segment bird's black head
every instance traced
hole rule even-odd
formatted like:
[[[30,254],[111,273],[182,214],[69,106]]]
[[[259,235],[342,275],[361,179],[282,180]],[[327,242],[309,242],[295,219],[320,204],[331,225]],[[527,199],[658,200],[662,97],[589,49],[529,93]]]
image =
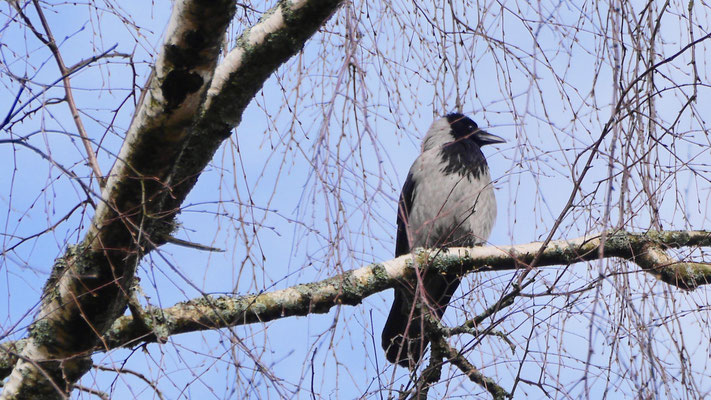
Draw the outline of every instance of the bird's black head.
[[[470,136],[479,129],[477,124],[472,120],[468,117],[462,114],[458,113],[451,113],[446,116],[451,128],[453,136],[457,139],[465,138]]]
[[[489,133],[479,128],[477,124],[470,118],[460,113],[451,113],[446,116],[451,128],[451,133],[456,140],[462,140],[469,139],[475,142],[480,147],[488,144],[501,143],[506,142],[503,138]]]

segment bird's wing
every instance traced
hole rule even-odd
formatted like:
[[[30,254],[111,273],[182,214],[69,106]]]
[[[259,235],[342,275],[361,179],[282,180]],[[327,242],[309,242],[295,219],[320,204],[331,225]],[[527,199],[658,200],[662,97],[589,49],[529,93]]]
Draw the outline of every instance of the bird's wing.
[[[395,253],[396,257],[406,254],[410,252],[410,245],[407,230],[407,222],[409,213],[413,204],[416,182],[411,171],[407,177],[402,189],[398,205],[397,220],[397,233]]]

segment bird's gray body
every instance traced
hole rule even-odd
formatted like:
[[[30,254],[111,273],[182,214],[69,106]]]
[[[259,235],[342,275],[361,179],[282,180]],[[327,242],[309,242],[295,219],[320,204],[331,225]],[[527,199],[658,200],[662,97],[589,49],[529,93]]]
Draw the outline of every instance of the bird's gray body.
[[[429,248],[479,245],[486,241],[493,227],[496,217],[496,203],[488,166],[479,146],[491,143],[501,143],[502,139],[479,129],[474,122],[460,114],[451,114],[433,123],[423,141],[422,152],[412,165],[402,191],[398,209],[398,231],[396,245],[396,257],[405,254],[418,247]],[[460,281],[458,275],[421,274],[416,282],[405,283],[395,290],[395,299],[382,335],[382,343],[389,361],[412,368],[419,360],[428,340],[421,335],[423,322],[420,310],[413,300],[417,297],[422,304],[438,318],[442,316]]]
[[[448,162],[441,155],[444,146],[462,145],[458,150],[469,154],[462,154],[460,159],[471,160],[478,159],[476,152],[481,154],[481,150],[469,144],[441,142],[441,130],[450,130],[446,118],[442,118],[434,123],[424,141],[422,154],[415,160],[409,174],[415,182],[417,200],[413,201],[408,212],[407,231],[410,249],[421,247],[429,248],[434,247],[472,246],[485,242],[490,235],[497,213],[495,197],[487,164],[478,170],[446,173]]]

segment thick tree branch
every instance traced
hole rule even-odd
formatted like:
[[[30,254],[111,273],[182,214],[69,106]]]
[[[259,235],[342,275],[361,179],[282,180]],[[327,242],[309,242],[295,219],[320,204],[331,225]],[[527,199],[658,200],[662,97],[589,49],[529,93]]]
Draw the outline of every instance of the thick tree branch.
[[[164,341],[168,337],[176,334],[241,325],[315,313],[326,313],[334,306],[343,304],[356,305],[368,296],[396,286],[400,280],[413,278],[414,274],[412,255],[407,255],[382,263],[372,264],[317,282],[298,285],[293,287],[259,294],[236,297],[204,297],[177,304],[169,308],[147,310],[139,322],[132,316],[124,316],[116,320],[103,338],[103,347],[95,347],[95,352],[120,347],[129,347],[148,342]],[[634,262],[666,283],[686,289],[692,289],[700,285],[711,283],[711,264],[672,260],[661,248],[711,247],[711,231],[665,231],[641,233],[613,232],[607,234],[602,257],[618,257]],[[418,250],[415,256],[419,262],[429,259],[430,267],[443,271],[470,272],[525,269],[538,253],[543,243],[534,243],[503,247],[495,246],[468,248],[454,248],[434,251]],[[600,253],[601,235],[549,242],[541,257],[539,266],[565,265],[579,262],[597,260]],[[15,361],[10,358],[26,344],[22,341],[0,347],[0,378]]]
[[[294,1],[281,1],[273,8],[266,12],[258,24],[244,31],[237,41],[236,47],[226,54],[223,60],[217,68],[192,136],[188,139],[183,153],[171,177],[173,197],[167,198],[165,208],[177,208],[182,204],[178,201],[193,187],[201,171],[205,168],[220,145],[231,133],[232,129],[240,123],[243,112],[271,74],[282,64],[301,50],[307,39],[313,35],[338,8],[345,0],[298,0]]]
[[[238,297],[201,298],[178,304],[170,308],[153,310],[143,321],[149,327],[160,321],[166,325],[160,331],[172,334],[240,325],[314,313],[325,313],[338,304],[357,305],[366,297],[395,286],[400,280],[414,277],[413,259],[410,254],[382,263],[371,264],[318,282],[304,284],[281,290]],[[620,232],[608,234],[603,251],[604,257],[618,257],[634,262],[666,283],[685,289],[692,289],[700,285],[711,283],[711,264],[671,260],[660,248],[703,247],[711,246],[711,231],[666,231],[662,232],[632,233]],[[431,267],[445,271],[470,272],[522,269],[536,256],[542,243],[534,243],[503,247],[493,246],[469,248],[452,248],[432,253],[420,249],[415,257],[420,261],[429,255]],[[540,266],[563,265],[599,259],[600,235],[550,242],[540,259]],[[112,347],[129,345],[133,342],[151,340],[152,331],[135,329],[132,316],[125,316],[118,319],[104,340]]]
[[[95,348],[112,348],[101,336],[125,309],[136,266],[141,257],[165,240],[180,206],[218,147],[240,120],[247,105],[277,67],[299,51],[306,41],[335,11],[343,1],[309,0],[282,2],[266,13],[259,23],[243,33],[236,48],[229,53],[218,69],[217,62],[226,29],[235,12],[235,3],[227,0],[208,2],[182,0],[175,3],[163,46],[115,164],[108,179],[89,231],[81,244],[71,248],[57,261],[44,291],[43,301],[20,357],[2,394],[2,398],[62,398],[91,365],[86,358]],[[51,376],[55,384],[48,382],[46,376]]]
[[[81,244],[71,248],[55,264],[51,277],[45,286],[42,303],[22,355],[2,393],[2,398],[62,398],[70,391],[73,381],[82,376],[92,364],[84,358],[96,346],[102,334],[124,310],[127,297],[126,288],[132,280],[137,262],[147,249],[153,231],[164,229],[164,216],[174,214],[174,210],[161,209],[160,197],[170,194],[166,178],[173,169],[206,92],[216,66],[225,31],[234,13],[234,2],[223,0],[209,3],[184,0],[176,2],[161,51],[118,158],[109,177],[87,235]],[[56,385],[47,381],[46,376],[51,376]]]

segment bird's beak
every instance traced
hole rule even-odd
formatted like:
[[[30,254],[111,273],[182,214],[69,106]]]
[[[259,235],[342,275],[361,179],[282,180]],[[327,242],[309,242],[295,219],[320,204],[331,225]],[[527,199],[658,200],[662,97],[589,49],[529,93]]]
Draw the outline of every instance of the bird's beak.
[[[476,132],[477,141],[483,145],[490,144],[504,143],[507,141],[501,137],[487,132],[483,130],[480,130]]]

